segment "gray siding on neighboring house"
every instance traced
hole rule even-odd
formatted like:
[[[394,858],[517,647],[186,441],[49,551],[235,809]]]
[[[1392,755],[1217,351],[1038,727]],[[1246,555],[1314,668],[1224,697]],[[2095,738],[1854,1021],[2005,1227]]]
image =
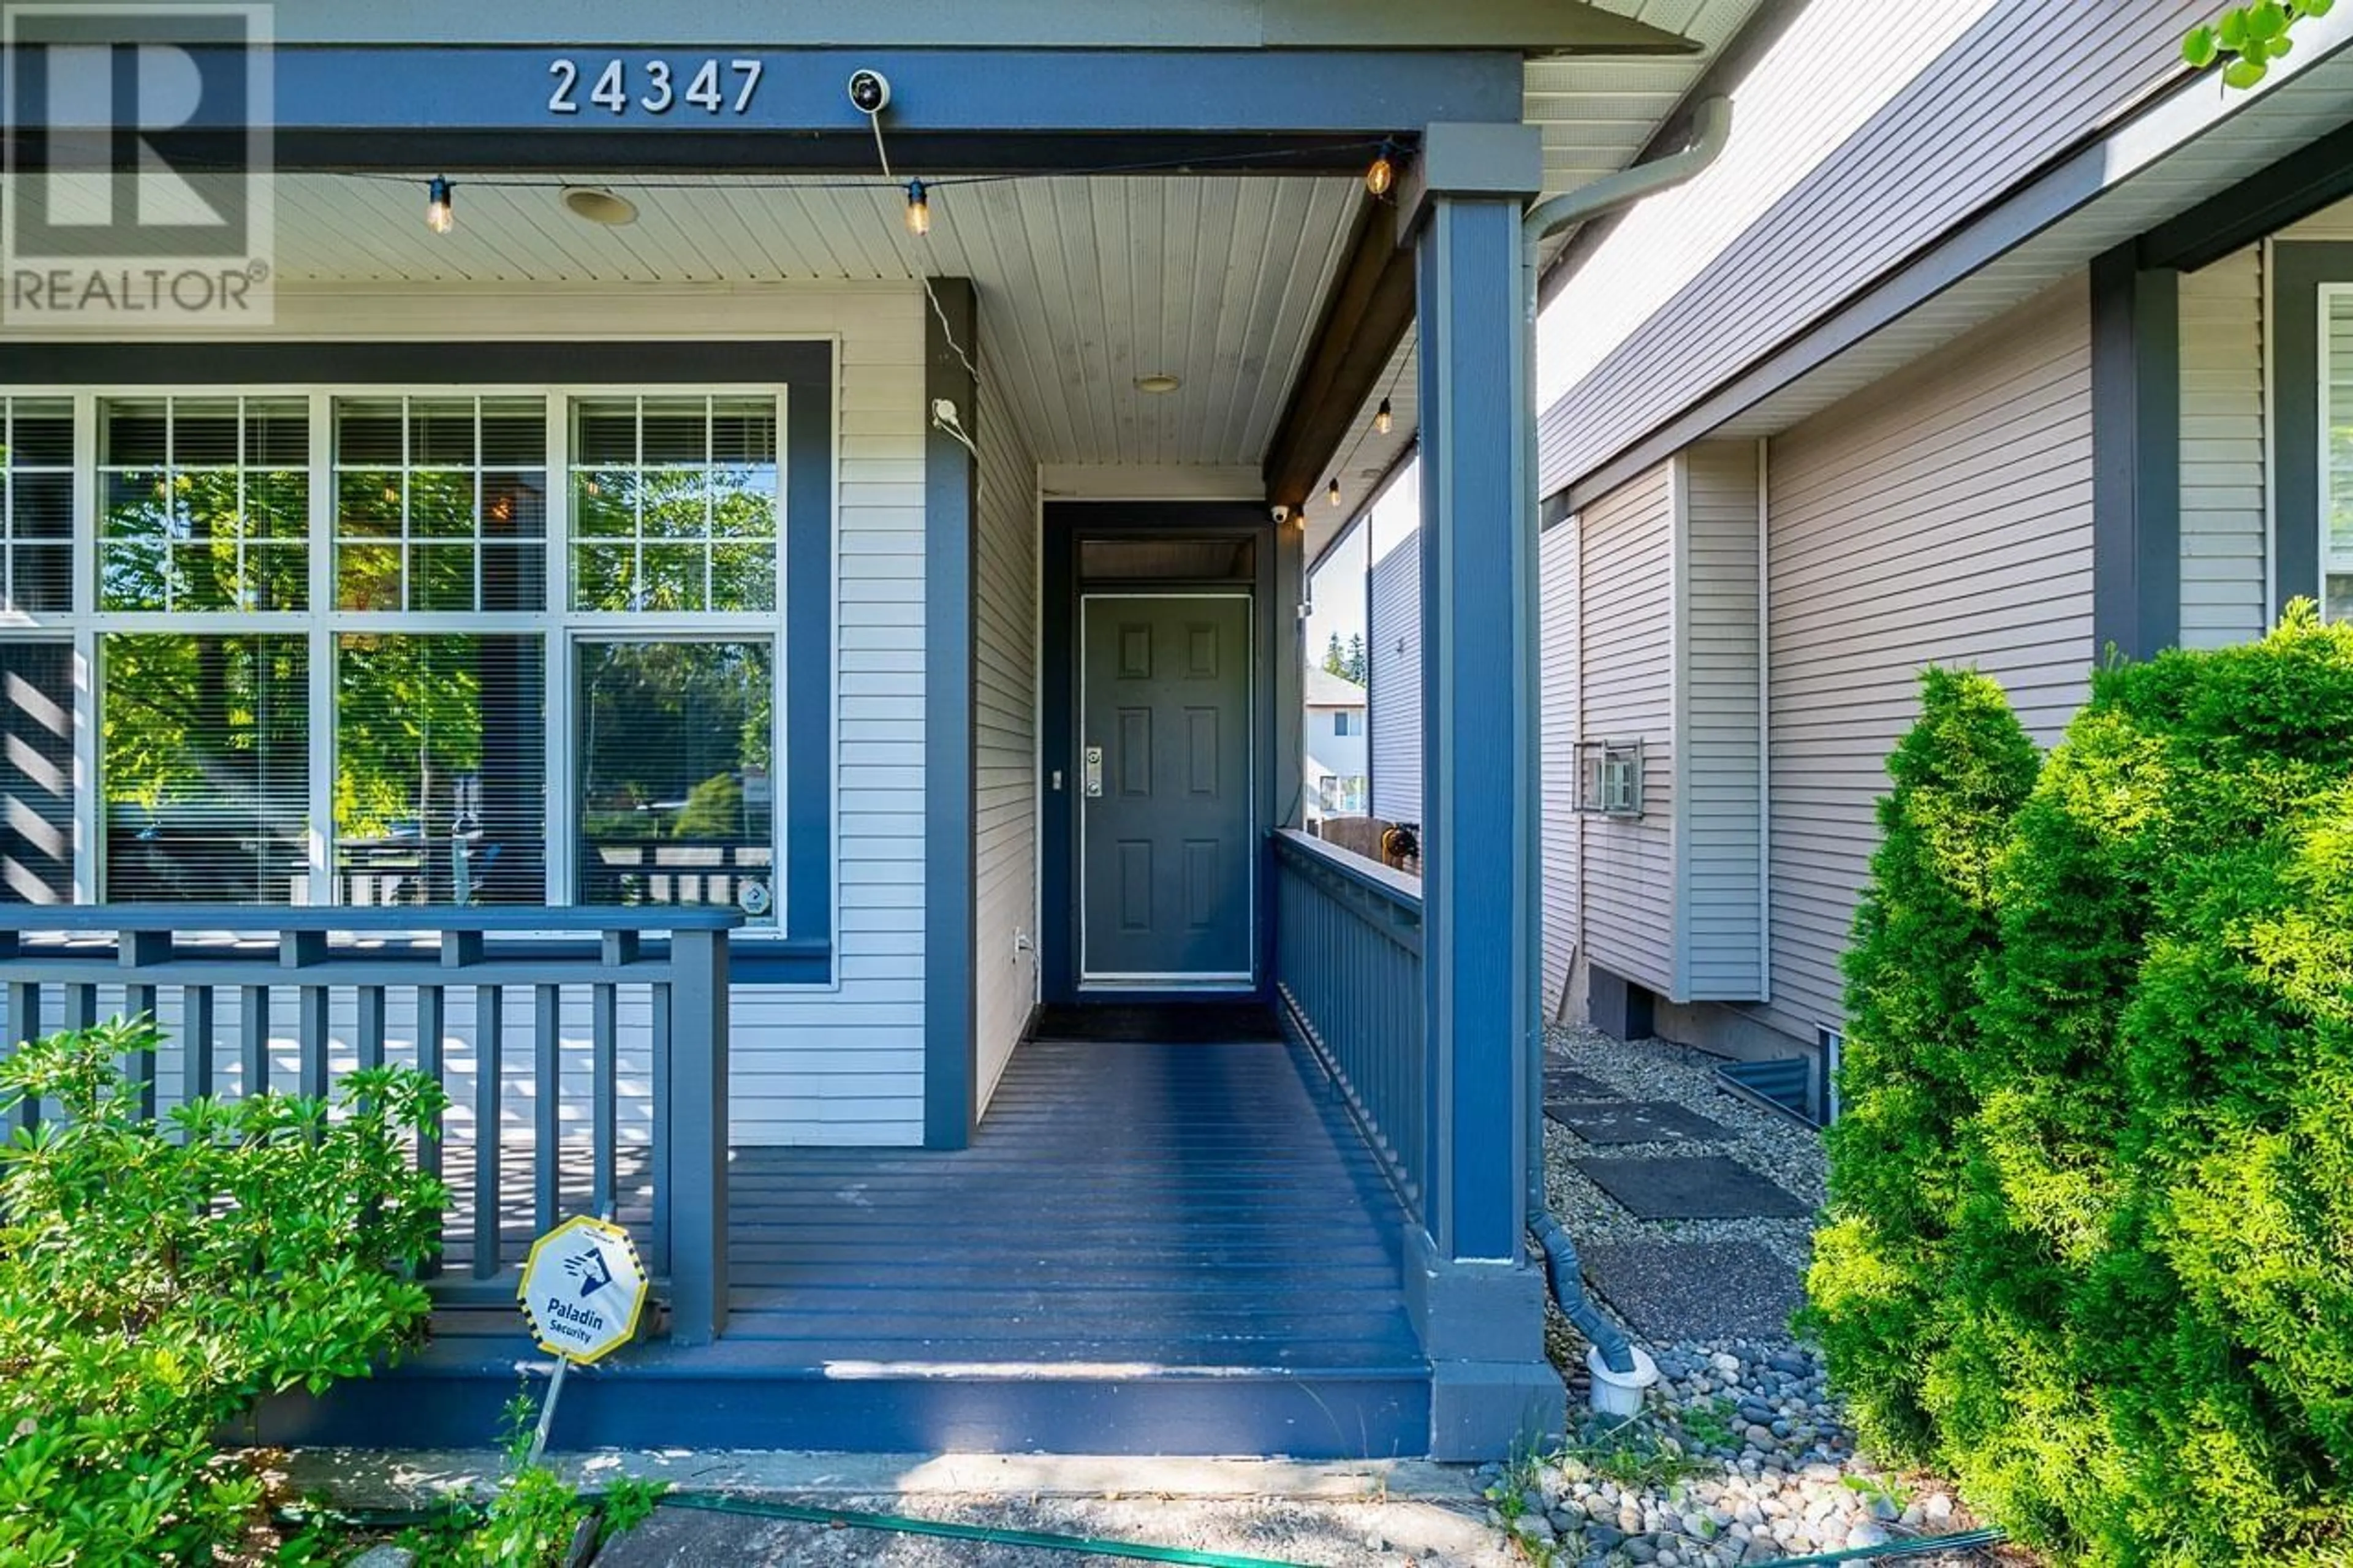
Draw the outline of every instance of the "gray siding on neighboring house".
[[[1543,926],[1542,1008],[1546,1017],[1559,1016],[1580,932],[1578,889],[1582,821],[1577,806],[1579,668],[1579,526],[1573,518],[1544,532],[1539,539],[1540,642],[1538,669],[1540,717],[1541,905]]]
[[[1592,504],[1580,517],[1583,617],[1579,630],[1583,692],[1580,736],[1588,742],[1641,741],[1644,745],[1643,811],[1640,818],[1595,815],[1585,826],[1580,905],[1584,942],[1591,962],[1666,995],[1674,990],[1674,755],[1673,658],[1675,606],[1672,464],[1662,464]]]
[[[985,1108],[1028,1023],[1036,995],[1038,914],[1037,693],[1039,519],[1036,463],[992,381],[981,380],[976,408],[980,464],[975,616],[976,876],[976,1110]],[[1031,945],[1017,952],[1016,933],[1027,935]]]
[[[2180,642],[2186,647],[2212,647],[2259,637],[2265,628],[2267,543],[2263,250],[2253,247],[2180,279]]]
[[[1372,815],[1385,821],[1419,824],[1422,815],[1420,536],[1417,530],[1371,567],[1367,638],[1369,669],[1368,712]]]
[[[1682,456],[1684,529],[1680,542],[1677,758],[1682,812],[1676,833],[1681,866],[1676,913],[1681,978],[1675,994],[1694,999],[1749,1000],[1764,995],[1759,638],[1757,449],[1752,442],[1716,442],[1693,447]]]
[[[2019,44],[2051,26],[2050,9],[2037,0],[1998,0],[1764,216],[1726,244],[1696,277],[1547,411],[1542,421],[1541,468],[1547,492],[1580,477],[1907,256],[2182,71],[2180,37],[2214,8],[2209,0],[2141,0],[2099,7],[2098,18],[2069,32],[2063,68],[2021,69]],[[1735,132],[1736,143],[1788,145],[1791,156],[1806,155],[1803,116],[1830,117],[1841,100],[1830,90],[1783,95],[1794,108],[1778,123],[1749,117]],[[1883,8],[1856,0],[1838,0],[1866,30]],[[1573,279],[1552,308],[1577,311],[1577,283]],[[1853,60],[1833,56],[1831,68],[1852,77]],[[1604,243],[1640,243],[1631,228]]]
[[[1915,673],[1926,662],[1973,665],[2000,679],[2036,739],[2051,743],[2085,695],[2092,649],[2092,484],[2088,289],[2080,275],[1775,439],[1769,457],[1769,568],[1772,1003],[1757,1016],[1801,1038],[1841,1017],[1840,961],[1877,834],[1873,805],[1887,786],[1883,759],[1916,713]]]

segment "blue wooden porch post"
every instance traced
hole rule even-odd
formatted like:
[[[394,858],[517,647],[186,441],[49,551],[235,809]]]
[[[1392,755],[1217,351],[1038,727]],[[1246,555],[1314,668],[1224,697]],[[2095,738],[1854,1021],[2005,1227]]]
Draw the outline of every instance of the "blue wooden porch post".
[[[1405,193],[1405,232],[1416,248],[1421,423],[1425,965],[1430,1191],[1408,1287],[1434,1376],[1431,1452],[1440,1458],[1496,1457],[1517,1439],[1560,1430],[1564,1391],[1544,1357],[1542,1279],[1525,1253],[1527,1053],[1537,1048],[1536,597],[1534,521],[1525,514],[1523,422],[1533,416],[1521,278],[1521,213],[1542,182],[1539,132],[1521,124],[1432,124]]]

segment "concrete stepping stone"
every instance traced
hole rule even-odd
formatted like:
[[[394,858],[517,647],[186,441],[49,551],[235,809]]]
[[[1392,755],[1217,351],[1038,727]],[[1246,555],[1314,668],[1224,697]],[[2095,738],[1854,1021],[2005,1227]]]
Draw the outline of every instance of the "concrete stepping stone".
[[[1788,1332],[1788,1320],[1804,1300],[1801,1272],[1763,1246],[1747,1242],[1624,1242],[1594,1244],[1579,1248],[1584,1272],[1590,1285],[1641,1334],[1655,1342],[1780,1336]]]
[[[1596,1079],[1569,1068],[1547,1066],[1544,1073],[1545,1098],[1548,1104],[1554,1101],[1591,1101],[1621,1099],[1618,1092]]]
[[[1725,1140],[1733,1135],[1725,1127],[1673,1102],[1611,1100],[1597,1101],[1548,1101],[1544,1109],[1547,1117],[1591,1144],[1605,1146],[1628,1144]]]
[[[1811,1212],[1808,1205],[1772,1181],[1734,1160],[1721,1156],[1672,1156],[1654,1158],[1580,1158],[1570,1162],[1634,1215],[1648,1219],[1804,1217]]]

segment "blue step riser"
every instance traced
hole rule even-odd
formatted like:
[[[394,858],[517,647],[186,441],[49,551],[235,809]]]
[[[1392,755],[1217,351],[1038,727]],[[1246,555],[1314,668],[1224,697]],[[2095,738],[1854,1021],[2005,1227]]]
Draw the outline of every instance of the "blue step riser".
[[[740,1378],[634,1378],[593,1373],[566,1382],[551,1446],[561,1450],[683,1447],[915,1453],[969,1452],[1217,1456],[1242,1453],[1317,1459],[1387,1458],[1427,1452],[1430,1417],[1427,1383],[1406,1378],[1249,1377],[1115,1382],[867,1379],[764,1383]],[[259,1415],[259,1441],[266,1445],[427,1448],[483,1447],[495,1440],[515,1379],[479,1377],[402,1378],[344,1385],[319,1401],[297,1394],[267,1402]]]

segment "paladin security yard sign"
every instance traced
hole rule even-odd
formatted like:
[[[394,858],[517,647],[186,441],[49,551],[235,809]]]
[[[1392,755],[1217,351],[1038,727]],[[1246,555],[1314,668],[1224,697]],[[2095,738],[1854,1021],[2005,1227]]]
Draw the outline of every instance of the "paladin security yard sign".
[[[522,1269],[518,1296],[540,1348],[567,1362],[593,1363],[633,1338],[648,1292],[648,1278],[628,1233],[616,1224],[579,1215],[559,1225],[533,1244]]]

